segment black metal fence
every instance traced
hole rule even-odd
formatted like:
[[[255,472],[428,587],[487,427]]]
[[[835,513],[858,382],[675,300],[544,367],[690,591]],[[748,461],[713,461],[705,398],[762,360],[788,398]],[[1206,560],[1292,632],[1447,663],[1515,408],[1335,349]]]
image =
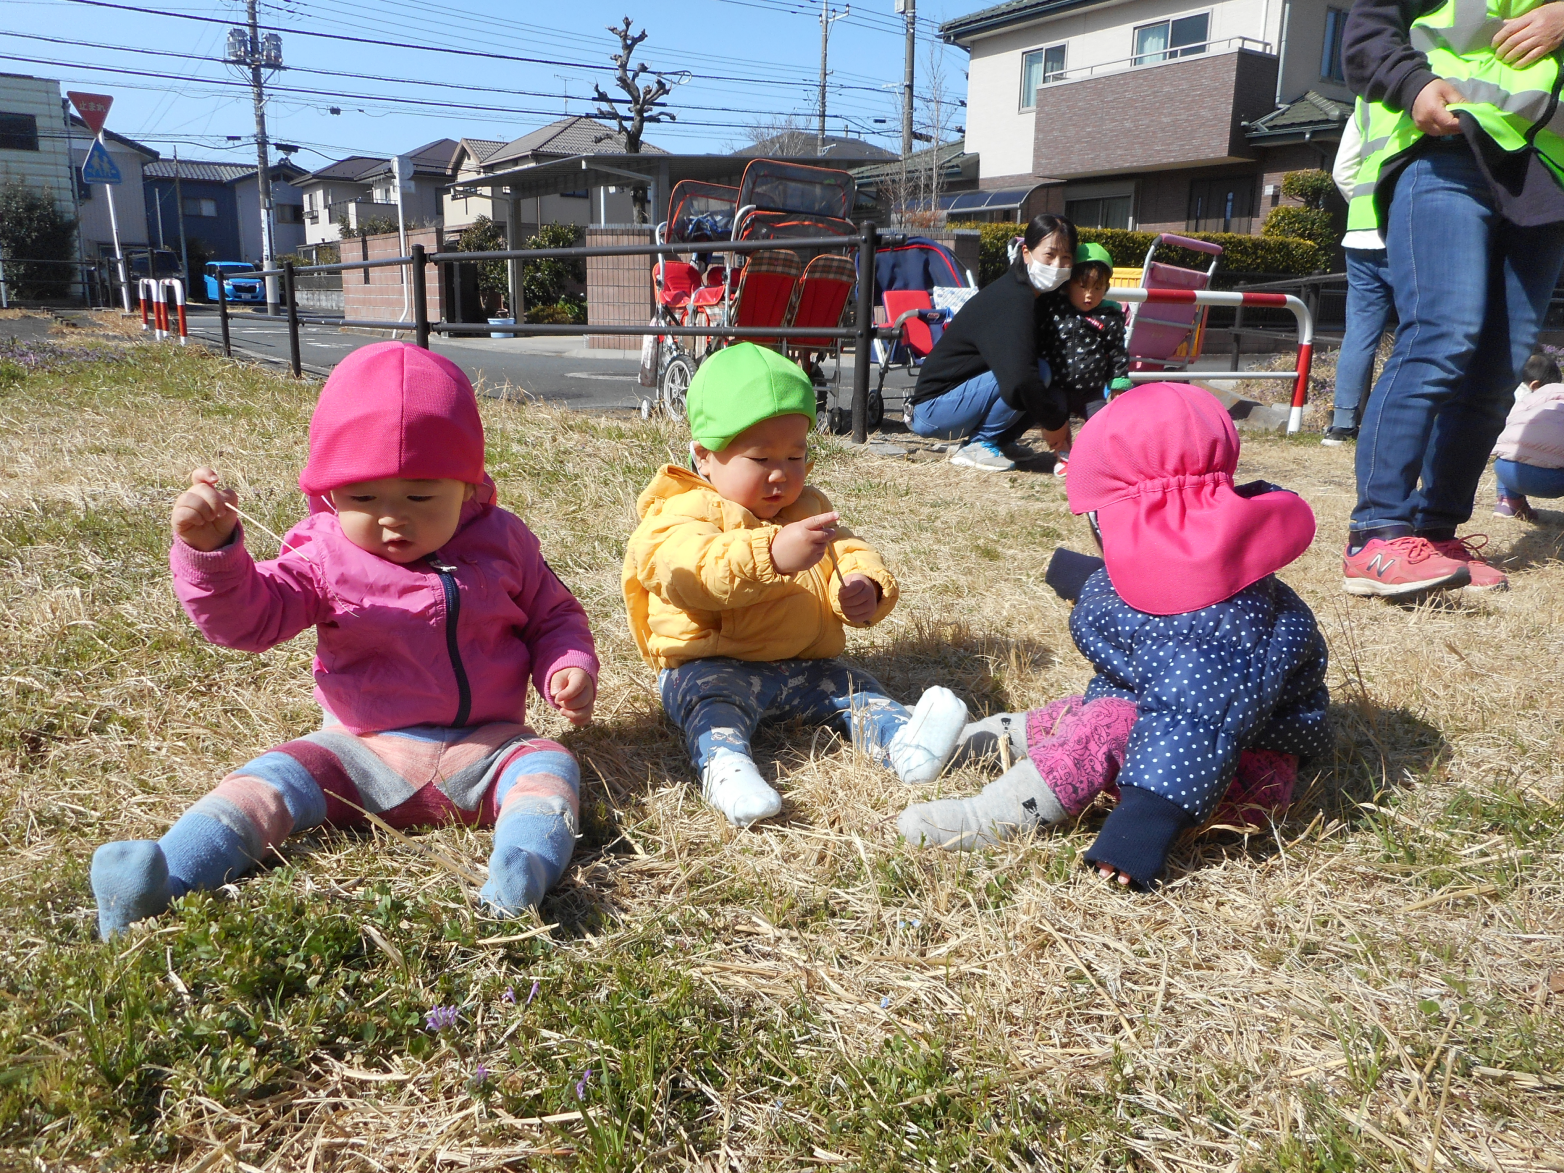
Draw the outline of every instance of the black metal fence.
[[[503,334],[537,336],[642,336],[780,340],[826,338],[853,345],[855,354],[852,402],[852,438],[857,443],[866,442],[872,342],[877,333],[873,321],[875,258],[880,238],[874,223],[864,223],[857,235],[726,242],[598,246],[480,252],[427,252],[421,244],[412,245],[411,256],[307,266],[286,262],[279,268],[246,276],[280,276],[286,313],[291,371],[296,378],[302,374],[299,326],[303,323],[370,329],[410,331],[417,345],[427,348],[431,334],[451,336]],[[619,256],[655,257],[719,253],[744,254],[784,250],[855,250],[859,269],[852,326],[759,327],[589,324],[496,324],[467,322],[428,318],[427,267],[434,264],[446,288],[461,288],[460,267],[478,262],[564,260]],[[315,315],[301,312],[294,293],[301,275],[347,273],[407,265],[413,322]],[[220,281],[218,304],[224,353],[231,354],[228,303]],[[881,337],[890,337],[890,331],[881,329]]]

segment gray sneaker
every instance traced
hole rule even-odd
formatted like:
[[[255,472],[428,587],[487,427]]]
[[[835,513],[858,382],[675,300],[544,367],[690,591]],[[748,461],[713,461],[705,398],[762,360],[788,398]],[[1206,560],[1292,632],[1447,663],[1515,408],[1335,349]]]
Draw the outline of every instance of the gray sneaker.
[[[963,467],[969,467],[989,471],[1008,471],[1014,469],[1015,463],[1004,455],[992,441],[968,442],[949,457],[950,463]]]

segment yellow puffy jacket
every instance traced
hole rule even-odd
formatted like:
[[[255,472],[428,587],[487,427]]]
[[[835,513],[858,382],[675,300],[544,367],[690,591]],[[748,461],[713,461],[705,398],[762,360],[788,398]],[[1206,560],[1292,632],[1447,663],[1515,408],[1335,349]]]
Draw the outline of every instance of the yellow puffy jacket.
[[[799,499],[768,523],[718,494],[711,484],[691,471],[668,464],[638,497],[637,508],[641,521],[629,540],[622,580],[631,631],[644,659],[655,669],[674,667],[697,658],[726,657],[750,661],[830,658],[842,653],[846,643],[839,594],[842,578],[857,571],[879,584],[883,600],[866,627],[882,620],[899,598],[897,584],[876,553],[865,543],[840,526],[827,556],[807,571],[790,577],[777,572],[770,561],[770,542],[781,526],[832,510],[824,494],[807,485]],[[840,575],[832,575],[833,557]]]

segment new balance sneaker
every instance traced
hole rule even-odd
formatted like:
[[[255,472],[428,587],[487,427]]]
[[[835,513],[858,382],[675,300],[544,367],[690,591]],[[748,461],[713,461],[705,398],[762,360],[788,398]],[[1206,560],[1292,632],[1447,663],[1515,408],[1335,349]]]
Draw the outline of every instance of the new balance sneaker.
[[[1343,589],[1348,594],[1393,598],[1411,595],[1426,591],[1464,587],[1471,581],[1471,572],[1465,560],[1458,560],[1442,552],[1426,539],[1409,535],[1390,540],[1371,539],[1355,554],[1345,554],[1343,566]]]
[[[1346,428],[1331,426],[1325,432],[1320,444],[1326,446],[1340,446],[1350,442],[1355,442],[1358,435],[1358,427]]]
[[[1505,590],[1508,586],[1507,576],[1489,564],[1478,553],[1488,542],[1485,534],[1466,538],[1456,538],[1430,543],[1440,554],[1454,561],[1464,563],[1470,575],[1470,581],[1467,585],[1469,590]]]
[[[1014,469],[1015,463],[1003,454],[995,443],[991,441],[968,442],[952,453],[948,460],[954,465],[975,468],[987,471],[1008,471]]]
[[[1493,514],[1498,517],[1511,518],[1526,521],[1535,521],[1537,517],[1535,510],[1531,507],[1527,498],[1523,496],[1514,497],[1498,494]]]

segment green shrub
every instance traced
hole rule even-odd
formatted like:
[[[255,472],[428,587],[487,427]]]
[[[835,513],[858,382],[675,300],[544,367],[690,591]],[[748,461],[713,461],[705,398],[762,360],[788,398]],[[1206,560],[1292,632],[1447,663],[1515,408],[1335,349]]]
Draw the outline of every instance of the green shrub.
[[[0,184],[0,248],[7,258],[42,261],[74,261],[75,221],[57,208],[49,188],[39,192],[23,186],[18,180]],[[67,297],[78,276],[68,264],[26,264],[8,262],[6,274],[12,297],[33,298]]]
[[[504,250],[508,247],[504,227],[486,216],[480,215],[474,223],[459,234],[456,244],[457,251],[479,252]],[[477,263],[479,293],[494,298],[504,298],[508,292],[508,280],[506,261],[485,261]]]
[[[551,307],[562,300],[570,283],[585,283],[585,260],[575,259],[554,259],[525,262],[523,277],[523,293],[526,306]],[[577,247],[584,242],[584,228],[578,225],[553,223],[542,225],[537,233],[527,239],[520,247],[528,249],[549,249]]]
[[[1332,214],[1326,209],[1283,205],[1272,210],[1266,219],[1261,234],[1268,238],[1299,238],[1311,241],[1328,249],[1334,246],[1339,238],[1335,231]]]
[[[528,309],[525,320],[530,324],[584,324],[586,320],[586,307],[584,301],[566,298],[556,303],[543,305]]]
[[[1225,249],[1218,271],[1253,273],[1308,274],[1328,267],[1329,251],[1312,239],[1267,234],[1259,236],[1234,233],[1192,233],[1180,234],[1221,245]],[[1079,240],[1104,245],[1117,266],[1140,267],[1155,237],[1154,233],[1118,229],[1080,228]],[[1002,274],[1009,265],[1005,248],[1021,227],[1013,223],[996,224],[952,223],[947,227],[977,229],[981,233],[979,284],[984,286]],[[1180,266],[1207,268],[1210,263],[1209,255],[1177,248],[1160,248],[1156,259]]]
[[[1319,169],[1293,171],[1284,176],[1281,186],[1283,196],[1298,200],[1308,209],[1324,209],[1336,191],[1335,183],[1329,172]]]

